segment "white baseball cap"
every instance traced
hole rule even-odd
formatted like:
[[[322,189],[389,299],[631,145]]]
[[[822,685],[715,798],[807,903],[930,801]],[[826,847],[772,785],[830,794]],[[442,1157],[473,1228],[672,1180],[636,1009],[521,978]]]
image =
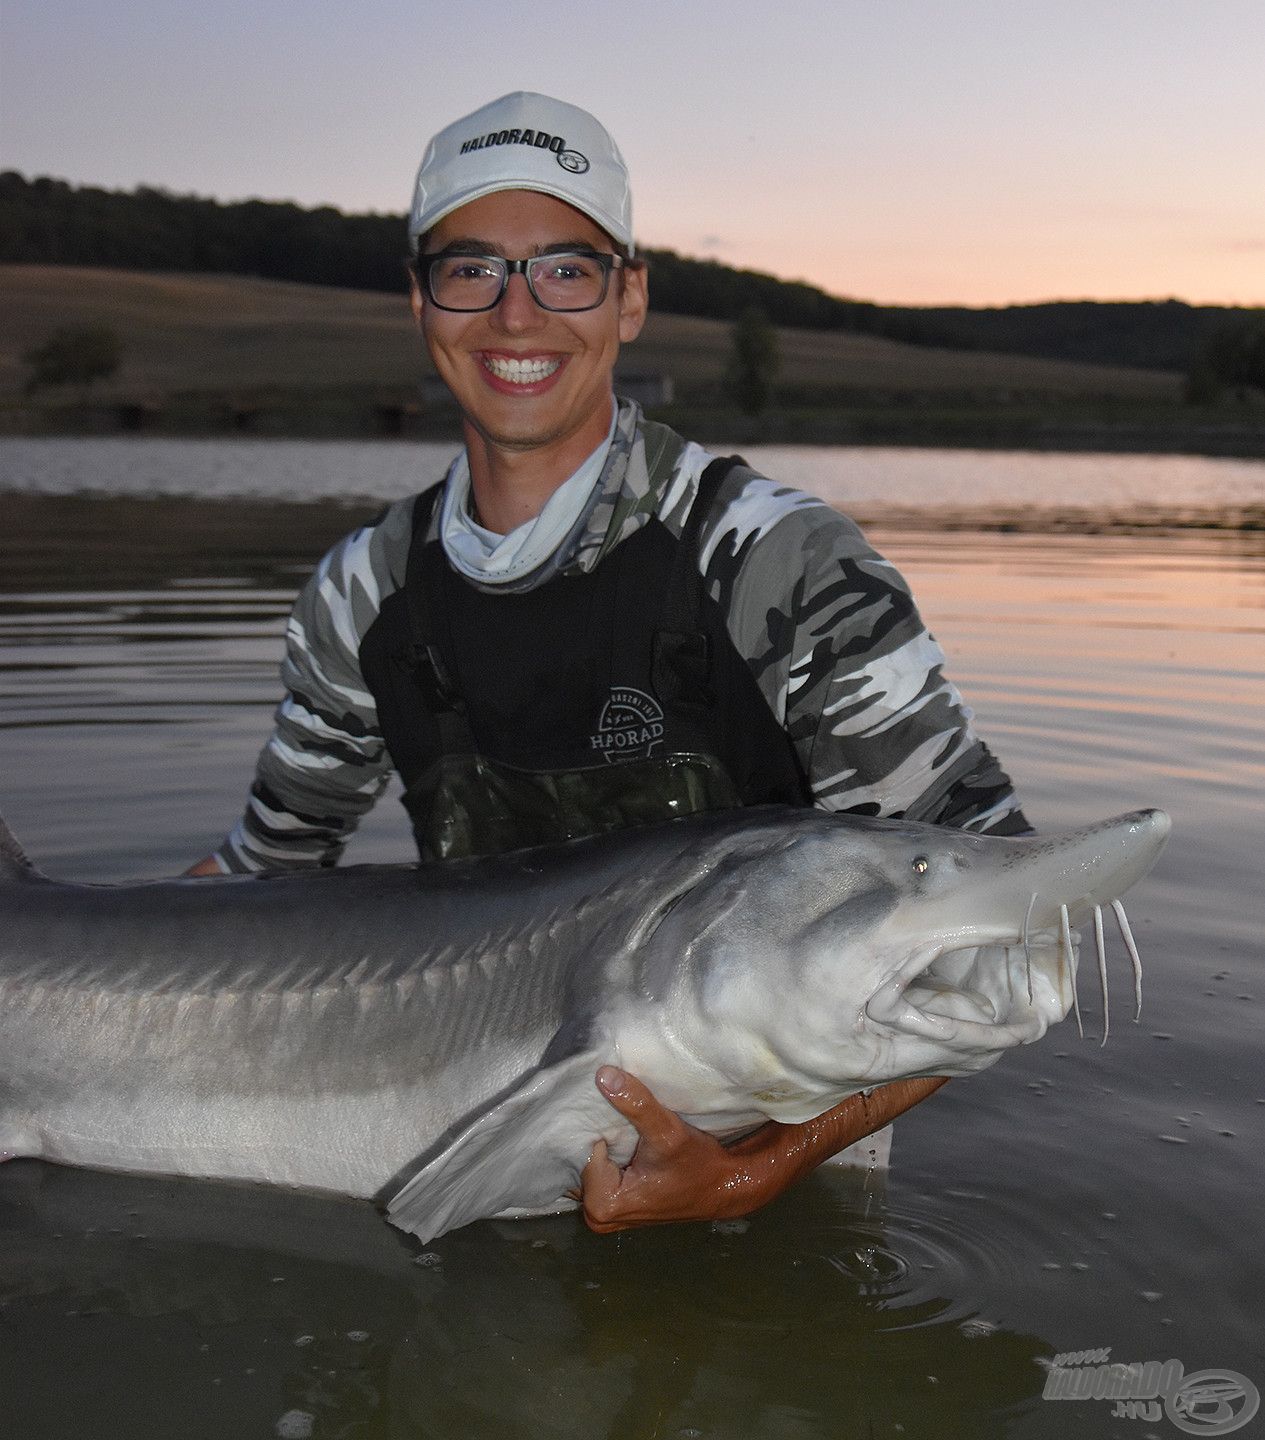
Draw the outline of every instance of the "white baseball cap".
[[[429,143],[418,171],[408,224],[409,248],[417,254],[419,238],[447,214],[480,197],[507,189],[526,189],[554,196],[589,216],[631,255],[633,242],[629,177],[623,157],[606,129],[585,110],[533,92],[515,92],[499,98],[442,130]]]

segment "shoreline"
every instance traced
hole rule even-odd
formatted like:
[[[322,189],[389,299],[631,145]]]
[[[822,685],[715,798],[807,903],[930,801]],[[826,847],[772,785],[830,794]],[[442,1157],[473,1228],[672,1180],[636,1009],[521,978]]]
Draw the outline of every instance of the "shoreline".
[[[887,448],[1010,450],[1039,453],[1175,454],[1265,460],[1265,410],[1247,406],[1234,415],[1121,407],[1105,414],[1098,407],[985,406],[870,406],[854,404],[773,410],[754,418],[733,410],[690,405],[646,406],[645,415],[704,445],[795,445]],[[345,405],[310,402],[300,395],[263,397],[249,404],[211,395],[173,398],[170,403],[149,403],[104,396],[75,406],[0,405],[0,438],[85,437],[350,440],[422,440],[460,444],[461,434],[457,413],[448,407],[421,408],[409,402],[348,396]]]

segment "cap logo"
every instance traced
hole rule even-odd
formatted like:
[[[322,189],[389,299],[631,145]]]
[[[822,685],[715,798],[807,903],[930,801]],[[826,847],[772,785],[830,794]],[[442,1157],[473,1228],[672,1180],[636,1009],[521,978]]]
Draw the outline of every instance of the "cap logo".
[[[465,140],[460,147],[460,154],[496,146],[520,144],[551,150],[557,155],[566,149],[565,139],[543,131],[514,128],[497,131]]]
[[[496,146],[513,145],[527,145],[554,153],[559,165],[571,173],[579,175],[589,171],[590,162],[583,153],[567,147],[564,139],[544,131],[514,128],[497,131],[467,139],[461,145],[458,153],[462,154]]]

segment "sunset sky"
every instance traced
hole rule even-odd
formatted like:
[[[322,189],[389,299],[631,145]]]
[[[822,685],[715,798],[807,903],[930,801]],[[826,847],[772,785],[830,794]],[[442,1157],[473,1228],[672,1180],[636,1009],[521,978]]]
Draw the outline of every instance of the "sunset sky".
[[[423,144],[434,130],[509,89],[541,89],[593,110],[615,135],[632,170],[639,241],[811,281],[833,292],[891,303],[995,303],[1078,298],[1180,298],[1196,302],[1265,303],[1265,0],[816,0],[782,5],[730,0],[561,5],[554,0],[357,0],[162,0],[10,0],[0,21],[0,167],[114,188],[146,184],[232,200],[252,196],[355,210],[404,211]]]

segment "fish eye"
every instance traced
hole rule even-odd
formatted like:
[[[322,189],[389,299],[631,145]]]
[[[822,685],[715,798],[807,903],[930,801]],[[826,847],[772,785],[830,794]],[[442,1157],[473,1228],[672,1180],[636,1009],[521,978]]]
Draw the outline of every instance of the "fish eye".
[[[915,873],[921,875],[926,873],[929,868],[929,861],[927,857],[923,856],[916,856],[911,863],[911,867]]]

